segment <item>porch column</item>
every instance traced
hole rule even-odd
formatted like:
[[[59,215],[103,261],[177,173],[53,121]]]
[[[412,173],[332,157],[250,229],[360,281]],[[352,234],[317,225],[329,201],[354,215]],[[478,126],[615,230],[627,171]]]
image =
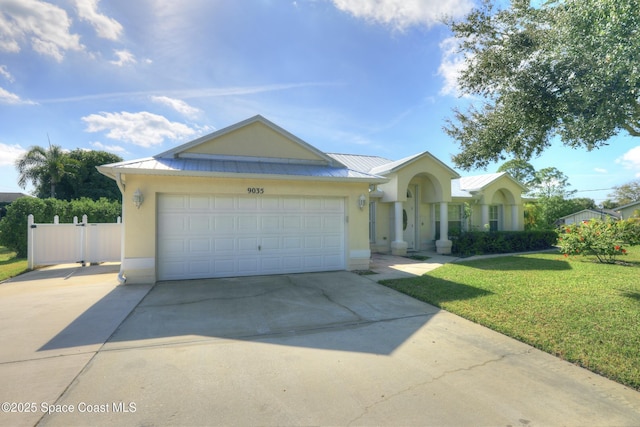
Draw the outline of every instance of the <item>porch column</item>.
[[[436,250],[438,254],[450,254],[451,252],[452,242],[448,238],[448,202],[440,202],[440,240],[436,241]]]
[[[482,226],[482,231],[489,231],[489,222],[490,224],[489,215],[489,205],[485,204],[481,204],[481,213],[482,221],[481,228]]]
[[[511,227],[513,231],[517,231],[519,228],[519,210],[517,205],[512,205],[511,208],[511,217],[512,227]]]
[[[403,202],[396,201],[394,205],[394,239],[391,244],[391,250],[393,255],[406,255],[407,251],[408,245],[403,239]]]

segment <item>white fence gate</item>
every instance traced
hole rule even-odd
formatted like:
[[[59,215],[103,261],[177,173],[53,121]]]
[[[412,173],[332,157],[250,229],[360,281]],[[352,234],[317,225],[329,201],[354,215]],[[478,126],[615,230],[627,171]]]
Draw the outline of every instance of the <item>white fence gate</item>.
[[[32,269],[37,266],[49,265],[65,263],[81,263],[116,262],[121,261],[121,247],[122,227],[120,216],[117,223],[87,223],[87,215],[83,216],[81,224],[75,216],[73,224],[60,224],[58,216],[54,216],[54,224],[35,224],[33,215],[28,216],[28,268]]]

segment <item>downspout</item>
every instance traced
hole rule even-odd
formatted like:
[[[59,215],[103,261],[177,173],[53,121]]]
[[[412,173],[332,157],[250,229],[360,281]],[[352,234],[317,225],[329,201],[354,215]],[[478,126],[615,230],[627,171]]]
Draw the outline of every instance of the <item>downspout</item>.
[[[125,231],[125,185],[122,181],[121,174],[116,172],[115,179],[116,183],[122,195],[122,213],[121,236],[121,267],[119,273],[117,277],[120,285],[124,285],[126,282],[126,277],[124,273],[124,253]]]

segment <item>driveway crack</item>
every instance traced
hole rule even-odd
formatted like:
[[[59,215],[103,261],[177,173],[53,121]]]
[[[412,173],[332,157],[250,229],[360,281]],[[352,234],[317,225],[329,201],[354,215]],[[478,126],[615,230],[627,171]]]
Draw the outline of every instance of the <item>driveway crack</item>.
[[[352,425],[367,415],[373,409],[378,405],[418,388],[434,383],[450,375],[465,371],[471,371],[488,365],[493,363],[497,363],[502,361],[508,357],[515,356],[520,356],[529,353],[531,350],[526,350],[522,352],[504,354],[496,358],[487,360],[483,362],[469,366],[445,371],[441,374],[426,381],[416,384],[410,386],[388,395],[384,394],[382,398],[365,407],[362,413],[347,423],[346,425]]]

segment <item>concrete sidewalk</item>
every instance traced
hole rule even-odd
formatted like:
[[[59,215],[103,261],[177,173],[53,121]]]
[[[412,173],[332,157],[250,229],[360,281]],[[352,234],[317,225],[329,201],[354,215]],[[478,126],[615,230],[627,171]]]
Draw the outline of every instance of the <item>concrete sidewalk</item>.
[[[400,256],[376,253],[372,254],[370,269],[375,274],[365,275],[368,279],[378,282],[383,280],[404,278],[420,276],[441,266],[447,263],[455,262],[461,258],[450,255],[441,255],[434,252],[420,252],[411,255],[428,257],[428,259],[422,261]]]

